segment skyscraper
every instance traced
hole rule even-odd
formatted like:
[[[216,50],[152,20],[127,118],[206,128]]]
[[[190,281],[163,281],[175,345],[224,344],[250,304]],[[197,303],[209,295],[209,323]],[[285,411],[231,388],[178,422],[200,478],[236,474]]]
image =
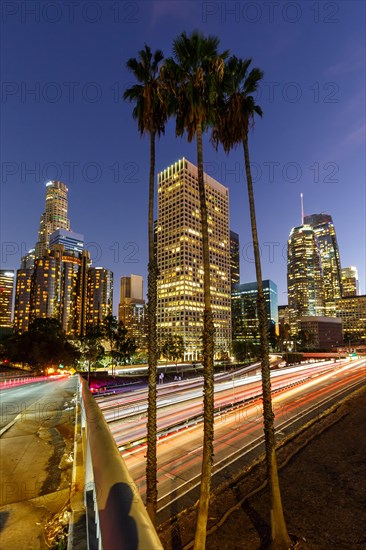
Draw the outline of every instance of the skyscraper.
[[[334,224],[331,215],[323,213],[308,215],[304,217],[304,224],[309,225],[314,231],[317,237],[319,246],[323,275],[325,310],[326,316],[335,316],[336,312],[335,301],[341,298],[341,270],[340,257]]]
[[[20,333],[28,330],[30,319],[30,310],[31,290],[34,271],[34,267],[29,268],[23,267],[17,270],[14,310],[14,326]]]
[[[49,246],[51,249],[54,244],[59,244],[64,246],[65,251],[72,252],[77,255],[78,253],[82,253],[84,246],[84,236],[80,234],[70,231],[63,229],[58,229],[50,235],[49,242]]]
[[[142,276],[131,274],[130,277],[121,277],[120,284],[120,298],[118,320],[122,321],[128,332],[131,337],[135,338],[137,344],[140,349],[147,347],[145,324],[145,301],[143,298],[143,280]]]
[[[203,280],[202,238],[197,168],[184,157],[158,174],[157,258],[159,271],[158,288],[157,327],[159,336],[163,338],[166,333],[181,336],[185,344],[185,360],[196,360],[202,355],[202,338],[204,303]],[[231,340],[231,293],[229,207],[228,189],[206,174],[204,176],[209,229],[211,274],[211,298],[215,329],[215,350],[216,356],[229,351]]]
[[[14,287],[14,270],[0,270],[0,328],[4,328],[9,329],[12,327],[12,306]]]
[[[112,314],[113,308],[113,272],[102,267],[92,267],[88,269],[87,276],[87,303],[86,322],[87,326],[100,325],[105,317]]]
[[[353,266],[342,268],[341,272],[342,282],[342,297],[348,297],[355,296],[359,295],[359,287],[358,272],[357,268]]]
[[[44,213],[41,215],[39,232],[38,235],[38,241],[35,247],[35,254],[36,258],[40,258],[49,247],[49,239],[51,234],[60,228],[70,230],[70,221],[68,217],[68,200],[67,196],[68,190],[67,186],[63,183],[59,181],[49,181],[46,185],[46,204]]]
[[[73,335],[79,335],[84,333],[85,329],[86,294],[85,290],[87,269],[90,264],[89,252],[85,251],[77,254],[65,250],[63,245],[54,244],[52,249],[45,253],[43,257],[35,259],[35,267],[31,282],[29,320],[31,321],[39,317],[52,317],[58,320],[66,334]]]
[[[231,275],[231,284],[232,290],[235,285],[240,283],[240,254],[239,235],[235,232],[230,230],[230,253]]]
[[[300,318],[306,316],[324,316],[324,306],[325,308],[323,275],[320,252],[317,235],[310,225],[302,225],[292,229],[288,241],[288,263],[287,267],[288,289],[288,302],[291,332],[296,333],[300,328]]]
[[[251,282],[249,283],[239,284],[235,285],[232,293],[233,307],[233,340],[246,341],[259,344],[260,338],[257,309],[257,282]],[[278,299],[277,286],[272,280],[263,280],[263,289],[265,300],[269,334],[272,340],[275,333],[275,328],[278,323]]]

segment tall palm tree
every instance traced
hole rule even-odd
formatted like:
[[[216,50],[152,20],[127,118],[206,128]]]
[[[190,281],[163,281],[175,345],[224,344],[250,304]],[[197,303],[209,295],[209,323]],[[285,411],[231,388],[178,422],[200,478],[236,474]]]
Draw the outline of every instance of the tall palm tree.
[[[198,509],[195,542],[196,549],[205,547],[211,474],[213,457],[214,389],[213,362],[214,352],[214,325],[211,304],[210,271],[210,259],[206,200],[203,169],[203,155],[202,134],[213,123],[216,110],[219,84],[223,77],[225,52],[218,55],[219,38],[212,36],[205,37],[199,31],[194,31],[189,37],[184,31],[173,42],[173,58],[169,58],[164,64],[162,74],[173,100],[169,105],[176,118],[176,134],[181,137],[186,131],[189,143],[196,137],[198,180],[202,236],[204,282],[203,286],[204,292],[203,360],[204,368],[204,436],[200,496]]]
[[[164,133],[167,117],[164,96],[164,88],[159,76],[159,66],[164,57],[162,51],[158,50],[153,54],[149,46],[145,45],[144,49],[138,52],[138,58],[132,58],[127,61],[127,67],[135,76],[137,83],[124,92],[123,98],[136,104],[133,110],[133,118],[137,120],[140,135],[149,134],[150,138],[149,204],[148,209],[148,236],[149,250],[148,273],[148,400],[147,440],[146,489],[146,507],[151,520],[155,525],[157,502],[157,476],[156,433],[157,429],[156,406],[157,392],[156,388],[157,376],[156,320],[158,267],[154,247],[154,206],[155,184],[155,138]]]
[[[213,132],[212,140],[217,147],[219,141],[227,154],[232,148],[242,144],[244,151],[244,155],[249,203],[252,234],[255,262],[257,286],[257,306],[260,336],[261,371],[262,377],[263,408],[265,443],[267,474],[271,491],[271,509],[272,549],[288,549],[291,545],[286,526],[283,513],[276,460],[275,447],[274,415],[272,405],[270,374],[268,326],[263,288],[260,256],[252,179],[249,153],[248,138],[249,130],[253,127],[255,115],[263,116],[262,109],[255,102],[253,95],[256,91],[263,76],[263,72],[257,68],[249,69],[252,59],[242,60],[233,55],[226,64],[223,93],[217,125]]]

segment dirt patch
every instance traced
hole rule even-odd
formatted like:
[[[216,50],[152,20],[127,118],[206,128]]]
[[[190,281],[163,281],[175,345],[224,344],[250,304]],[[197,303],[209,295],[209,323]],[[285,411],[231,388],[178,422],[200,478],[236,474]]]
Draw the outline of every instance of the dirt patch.
[[[298,542],[297,548],[312,550],[328,550],[332,548],[339,550],[360,549],[366,545],[366,391],[362,390],[343,402],[306,429],[291,436],[278,450],[277,455],[284,512],[289,532]],[[266,481],[264,462],[257,461],[224,486],[215,491],[210,503],[207,541],[206,546],[207,550],[267,549],[270,538],[269,493],[267,486],[250,497],[246,498]],[[179,550],[186,547],[194,537],[196,510],[192,507],[159,527],[158,532],[166,550]]]

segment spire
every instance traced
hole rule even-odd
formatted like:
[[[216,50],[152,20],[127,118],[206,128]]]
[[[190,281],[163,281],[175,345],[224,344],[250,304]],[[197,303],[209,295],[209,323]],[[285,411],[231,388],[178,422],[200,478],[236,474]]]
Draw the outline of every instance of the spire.
[[[301,201],[301,205],[302,219],[302,226],[304,223],[304,212],[303,197],[303,193],[300,194]]]

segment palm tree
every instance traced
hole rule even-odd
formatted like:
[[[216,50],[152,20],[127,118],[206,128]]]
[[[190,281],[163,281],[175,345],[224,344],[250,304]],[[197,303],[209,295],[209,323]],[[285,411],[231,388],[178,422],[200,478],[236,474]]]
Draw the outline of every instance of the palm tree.
[[[173,42],[173,58],[167,59],[163,66],[162,73],[171,97],[170,109],[176,118],[176,134],[181,137],[186,131],[189,143],[196,137],[198,180],[202,234],[203,267],[204,275],[204,313],[203,344],[204,384],[204,436],[201,481],[195,540],[195,548],[204,548],[205,544],[210,490],[210,482],[213,457],[214,384],[213,369],[214,345],[214,327],[211,303],[210,272],[210,261],[206,199],[204,181],[202,136],[204,131],[213,123],[215,114],[218,95],[218,85],[224,74],[224,59],[227,53],[218,54],[219,39],[213,36],[205,37],[195,30],[189,37],[184,31]]]
[[[249,153],[248,138],[249,130],[253,127],[255,115],[262,116],[262,109],[255,102],[253,95],[256,91],[263,76],[263,72],[257,68],[249,69],[251,59],[242,60],[233,55],[227,62],[223,87],[223,94],[217,126],[213,132],[212,140],[216,146],[221,142],[226,153],[241,143],[243,146],[249,202],[258,294],[257,295],[257,306],[260,336],[260,348],[262,381],[264,428],[267,474],[270,485],[271,495],[271,509],[272,549],[288,549],[291,545],[284,518],[280,492],[275,450],[275,441],[274,418],[271,395],[268,326],[262,280],[261,266],[253,189]]]
[[[138,53],[138,58],[132,58],[127,61],[127,67],[135,76],[137,83],[124,92],[124,99],[136,103],[133,112],[133,118],[137,120],[140,135],[149,134],[150,138],[149,204],[148,211],[148,237],[149,249],[148,272],[148,393],[147,449],[146,482],[146,507],[151,520],[155,524],[157,501],[157,468],[156,445],[156,396],[157,369],[156,328],[157,285],[158,270],[154,245],[154,219],[155,169],[155,138],[164,133],[167,117],[164,96],[164,88],[159,76],[159,65],[164,57],[162,51],[158,50],[153,54],[149,46],[145,44],[145,48]]]

